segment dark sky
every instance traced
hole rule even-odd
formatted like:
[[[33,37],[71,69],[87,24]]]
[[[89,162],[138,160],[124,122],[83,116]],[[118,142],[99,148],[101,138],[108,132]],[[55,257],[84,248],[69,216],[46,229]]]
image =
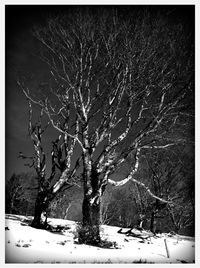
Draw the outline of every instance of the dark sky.
[[[6,9],[6,180],[11,176],[13,172],[30,171],[30,169],[24,166],[24,163],[22,159],[18,159],[18,154],[21,150],[26,155],[30,155],[32,151],[32,144],[30,138],[28,135],[28,125],[27,102],[19,87],[17,86],[16,82],[17,72],[26,73],[27,71],[30,73],[41,73],[41,77],[45,71],[45,67],[38,59],[35,55],[35,41],[31,33],[31,28],[36,24],[43,24],[53,8],[41,6],[22,6],[7,6]],[[45,137],[45,145],[49,143],[48,133]]]
[[[36,56],[37,44],[31,33],[31,28],[36,24],[45,24],[46,20],[49,16],[67,12],[69,10],[69,6],[63,6],[55,5],[57,6],[28,5],[24,6],[20,5],[6,5],[6,27],[5,31],[6,35],[6,180],[12,175],[13,171],[17,173],[24,171],[30,170],[29,168],[25,168],[22,160],[17,158],[19,152],[22,151],[25,155],[30,155],[32,151],[32,145],[27,129],[28,116],[27,111],[27,103],[24,96],[20,90],[16,83],[16,77],[18,72],[25,73],[27,72],[35,74],[42,79],[43,75],[47,72],[44,64],[40,62]],[[174,6],[172,9],[172,18],[176,18],[179,16],[191,22],[193,7],[178,7]],[[52,130],[48,131],[45,137],[45,146],[49,149],[52,134]],[[157,9],[162,7],[153,7]]]

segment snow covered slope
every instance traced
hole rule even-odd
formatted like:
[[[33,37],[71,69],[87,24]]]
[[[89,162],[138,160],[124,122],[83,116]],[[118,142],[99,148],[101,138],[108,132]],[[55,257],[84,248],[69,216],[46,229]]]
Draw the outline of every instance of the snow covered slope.
[[[63,232],[53,233],[49,231],[35,229],[29,226],[27,222],[31,220],[31,217],[28,217],[16,215],[6,215],[6,219],[5,230],[6,234],[5,238],[6,256],[6,263],[136,263],[140,262],[153,263],[193,263],[195,259],[195,245],[194,238],[179,236],[168,236],[168,234],[162,234],[158,237],[153,237],[143,240],[139,238],[128,236],[118,233],[120,227],[115,227],[103,225],[101,229],[102,239],[116,242],[116,247],[108,249],[85,245],[81,245],[77,243],[76,230],[76,223],[72,221],[57,219],[49,219],[49,223],[54,226],[65,226],[65,230]],[[168,259],[164,240],[166,239],[170,257]],[[123,229],[124,232],[129,229]]]

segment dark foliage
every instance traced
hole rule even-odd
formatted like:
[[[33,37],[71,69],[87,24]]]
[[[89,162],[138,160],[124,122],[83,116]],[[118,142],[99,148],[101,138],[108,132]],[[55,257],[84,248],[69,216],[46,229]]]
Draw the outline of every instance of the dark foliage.
[[[37,185],[36,176],[32,173],[23,173],[19,174],[13,174],[10,179],[6,182],[5,189],[5,212],[7,213],[23,215],[32,215],[34,211],[34,200],[36,196],[37,190]]]
[[[99,234],[99,226],[92,226],[86,225],[88,226],[83,226],[81,223],[77,228],[78,238],[78,242],[81,244],[86,244],[95,246],[99,246],[101,244],[101,240]]]

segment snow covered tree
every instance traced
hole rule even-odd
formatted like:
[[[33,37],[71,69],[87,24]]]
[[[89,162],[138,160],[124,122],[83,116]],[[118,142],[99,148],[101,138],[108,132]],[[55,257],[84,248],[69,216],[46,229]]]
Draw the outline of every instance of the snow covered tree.
[[[114,186],[120,186],[131,180],[146,189],[149,194],[163,202],[171,202],[155,196],[143,183],[133,178],[139,168],[140,158],[145,150],[157,149],[162,150],[187,142],[187,136],[183,130],[185,124],[190,123],[190,111],[188,107],[192,106],[193,86],[193,40],[183,21],[171,20],[165,11],[157,12],[143,8],[129,11],[121,12],[119,8],[73,8],[66,15],[48,20],[46,26],[34,28],[34,36],[40,41],[41,47],[40,57],[47,65],[51,77],[48,82],[50,93],[39,97],[25,80],[19,80],[18,82],[27,98],[34,103],[40,106],[49,119],[53,127],[57,130],[74,144],[82,157],[82,165],[83,169],[82,178],[84,195],[82,208],[83,216],[83,227],[86,235],[80,238],[81,242],[97,244],[101,241],[99,232],[101,199],[108,183]],[[117,182],[113,177],[130,157],[132,163],[129,175]],[[72,131],[76,124],[78,131]]]
[[[31,103],[29,100],[29,122],[28,126],[29,132],[30,137],[33,143],[34,151],[34,156],[26,156],[20,151],[19,157],[25,160],[28,160],[27,166],[35,169],[37,176],[37,180],[38,184],[37,189],[37,194],[35,203],[35,207],[34,216],[31,226],[37,228],[46,228],[47,219],[48,213],[48,209],[52,200],[62,191],[68,189],[74,185],[75,174],[77,170],[79,165],[79,161],[77,160],[76,164],[72,166],[71,163],[71,156],[73,153],[75,145],[75,142],[72,142],[69,146],[68,140],[64,138],[62,134],[58,136],[56,140],[52,142],[51,161],[50,169],[51,169],[50,175],[47,175],[46,168],[47,170],[47,159],[46,154],[44,150],[42,137],[45,131],[48,126],[44,127],[42,125],[43,110],[41,108],[39,119],[35,124],[33,124],[32,113],[33,112]],[[42,217],[43,213],[45,214],[46,218],[45,223]]]

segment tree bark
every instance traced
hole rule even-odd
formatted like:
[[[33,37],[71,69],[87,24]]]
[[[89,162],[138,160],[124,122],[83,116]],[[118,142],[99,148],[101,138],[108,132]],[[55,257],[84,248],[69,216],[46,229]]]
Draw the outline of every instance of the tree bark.
[[[82,208],[83,218],[83,228],[84,232],[83,236],[79,237],[80,238],[80,242],[88,244],[98,245],[99,244],[101,240],[100,235],[100,207],[101,203],[100,201],[100,197],[97,197],[96,200],[93,201],[92,199],[85,196],[83,200]]]
[[[47,195],[44,191],[40,191],[42,192],[39,192],[35,203],[35,208],[33,222],[32,220],[31,226],[35,228],[42,229],[46,227],[45,224],[46,223],[42,221],[42,217],[41,217],[43,212],[47,212],[46,211],[48,207],[49,202],[47,202]]]
[[[92,165],[91,156],[89,152],[85,152],[87,153],[84,156],[84,170],[83,174],[84,190],[84,196],[82,206],[82,213],[83,217],[82,222],[82,229],[79,233],[79,242],[82,243],[88,244],[97,245],[101,242],[100,235],[100,221],[101,215],[100,211],[102,191],[101,193],[100,188],[100,179],[95,169]]]

